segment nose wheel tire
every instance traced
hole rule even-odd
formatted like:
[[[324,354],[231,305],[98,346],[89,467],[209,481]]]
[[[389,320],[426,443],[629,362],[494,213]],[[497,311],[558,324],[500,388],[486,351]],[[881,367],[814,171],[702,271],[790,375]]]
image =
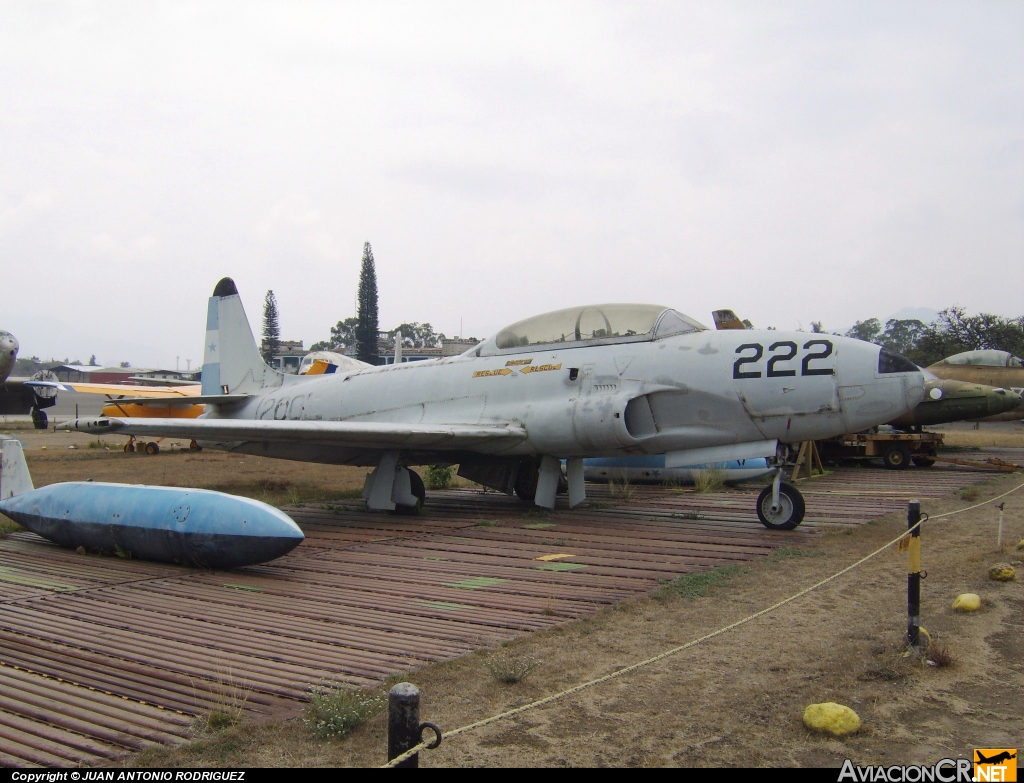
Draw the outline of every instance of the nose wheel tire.
[[[884,451],[882,458],[884,465],[888,468],[894,470],[902,470],[908,468],[911,461],[911,456],[906,446],[893,444]]]
[[[409,470],[410,486],[410,491],[417,499],[417,503],[413,506],[396,505],[393,513],[401,515],[416,515],[420,513],[425,502],[425,487],[421,478],[415,471]]]
[[[757,501],[757,512],[759,520],[765,527],[775,530],[793,530],[802,522],[805,512],[805,502],[800,492],[792,484],[782,483],[779,489],[779,506],[776,510],[772,508],[773,494],[772,484],[765,487],[760,494]]]

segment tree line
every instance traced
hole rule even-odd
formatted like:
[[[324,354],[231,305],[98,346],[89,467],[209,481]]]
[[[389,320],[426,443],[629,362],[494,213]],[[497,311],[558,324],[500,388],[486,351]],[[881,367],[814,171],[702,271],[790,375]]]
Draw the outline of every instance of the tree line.
[[[963,307],[953,306],[941,311],[933,322],[927,324],[917,319],[890,319],[883,325],[877,317],[857,322],[844,335],[880,345],[902,354],[921,366],[928,366],[949,356],[969,350],[988,349],[1007,351],[1018,356],[1024,355],[1024,317],[1008,318],[988,313],[969,316]],[[811,327],[814,332],[823,332],[822,322],[814,322]]]
[[[364,242],[357,295],[357,316],[338,321],[330,330],[330,339],[311,344],[309,351],[340,351],[352,345],[356,346],[356,359],[374,365],[379,362],[378,343],[379,328],[378,307],[378,293],[374,258],[370,242]],[[279,314],[276,299],[272,290],[268,290],[264,302],[261,353],[268,364],[280,345]],[[394,336],[401,334],[403,346],[411,348],[437,347],[446,338],[443,333],[435,332],[430,323],[409,322],[401,324],[388,334]]]

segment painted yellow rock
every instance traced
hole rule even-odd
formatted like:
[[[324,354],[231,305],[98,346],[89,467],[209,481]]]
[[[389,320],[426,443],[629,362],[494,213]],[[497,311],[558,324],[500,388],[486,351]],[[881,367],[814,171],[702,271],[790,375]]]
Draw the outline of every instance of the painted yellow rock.
[[[809,704],[803,715],[803,722],[809,729],[826,733],[839,737],[856,731],[861,727],[861,722],[857,714],[849,707],[832,702]]]
[[[1011,581],[1015,579],[1015,571],[1014,567],[1007,563],[999,563],[990,567],[989,572],[989,577],[996,581]]]
[[[965,593],[957,596],[952,604],[952,608],[957,611],[970,612],[979,610],[981,606],[981,599],[977,594],[971,593]]]

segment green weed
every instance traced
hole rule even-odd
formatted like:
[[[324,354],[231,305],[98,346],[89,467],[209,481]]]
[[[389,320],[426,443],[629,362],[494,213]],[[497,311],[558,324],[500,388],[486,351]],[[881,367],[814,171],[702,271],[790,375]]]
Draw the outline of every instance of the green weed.
[[[446,489],[454,484],[454,466],[448,466],[444,467],[436,465],[431,465],[426,468],[424,475],[424,482],[427,489],[436,490]]]
[[[723,566],[706,571],[686,574],[668,583],[664,590],[673,591],[682,596],[691,599],[703,596],[713,587],[722,585],[743,571],[740,566]]]
[[[324,682],[310,689],[309,704],[303,722],[315,736],[322,738],[333,738],[345,736],[383,708],[385,701],[382,695],[368,694],[337,683]]]

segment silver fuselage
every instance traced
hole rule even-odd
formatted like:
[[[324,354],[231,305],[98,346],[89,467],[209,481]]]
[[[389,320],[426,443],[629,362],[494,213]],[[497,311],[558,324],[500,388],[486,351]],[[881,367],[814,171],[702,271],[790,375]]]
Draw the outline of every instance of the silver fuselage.
[[[692,332],[649,341],[538,350],[520,349],[498,351],[489,340],[472,353],[444,359],[368,368],[357,372],[310,377],[285,376],[279,386],[264,389],[235,407],[217,406],[203,418],[522,426],[527,438],[481,443],[473,452],[508,456],[542,454],[563,458],[647,454],[769,440],[792,443],[861,430],[892,419],[913,408],[924,396],[921,372],[879,373],[879,346],[847,338],[798,332],[730,330]],[[203,445],[304,461],[376,465],[380,452],[315,443],[246,441]],[[452,453],[422,452],[406,455],[407,464],[458,460]]]

